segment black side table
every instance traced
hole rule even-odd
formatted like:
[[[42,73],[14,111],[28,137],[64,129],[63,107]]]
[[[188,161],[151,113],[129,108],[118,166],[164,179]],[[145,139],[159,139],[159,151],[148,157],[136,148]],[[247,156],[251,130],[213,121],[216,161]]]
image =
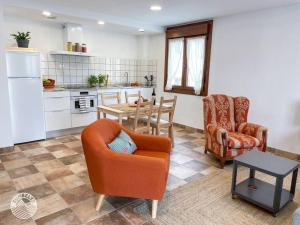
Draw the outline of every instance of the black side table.
[[[237,196],[245,200],[263,208],[273,213],[275,217],[277,214],[288,202],[293,200],[295,192],[298,169],[298,162],[281,157],[268,153],[261,152],[256,150],[253,150],[245,154],[237,157],[233,160],[232,188],[231,190],[233,199]],[[238,166],[243,166],[250,169],[249,177],[237,185],[236,182],[237,170]],[[276,184],[274,185],[266,182],[259,179],[255,178],[255,172],[256,170],[269,175],[276,177]],[[293,173],[290,191],[283,189],[283,181],[285,177],[291,173]]]

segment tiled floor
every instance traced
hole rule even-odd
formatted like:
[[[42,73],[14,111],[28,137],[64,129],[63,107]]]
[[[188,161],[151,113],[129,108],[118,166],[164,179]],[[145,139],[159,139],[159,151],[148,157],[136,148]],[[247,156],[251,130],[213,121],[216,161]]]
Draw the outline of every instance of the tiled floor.
[[[40,225],[45,224],[70,224],[74,225],[79,224],[103,224],[107,225],[114,224],[150,224],[150,215],[139,214],[133,207],[137,204],[147,207],[149,202],[141,199],[136,199],[113,197],[107,197],[103,206],[100,212],[95,212],[95,207],[97,196],[92,190],[90,184],[80,140],[80,134],[33,143],[20,145],[15,147],[14,151],[0,153],[0,224],[6,225],[25,224],[36,224]],[[172,153],[169,178],[167,186],[167,190],[171,190],[208,174],[212,171],[216,169],[217,161],[211,157],[204,154],[203,144],[204,142],[203,135],[196,133],[191,133],[179,128],[175,128],[175,146]],[[14,217],[9,209],[10,201],[18,192],[27,192],[32,194],[37,200],[38,208],[37,212],[32,219],[25,221],[20,220]],[[141,205],[141,201],[145,203]]]

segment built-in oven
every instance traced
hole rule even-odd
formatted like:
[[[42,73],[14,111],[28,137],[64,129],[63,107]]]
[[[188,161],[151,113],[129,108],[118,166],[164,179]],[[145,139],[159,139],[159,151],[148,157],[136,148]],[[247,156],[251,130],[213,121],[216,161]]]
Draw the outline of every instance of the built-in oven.
[[[97,91],[83,90],[79,90],[77,91],[71,91],[71,113],[82,113],[95,112],[97,108],[97,101],[98,103],[97,95]]]

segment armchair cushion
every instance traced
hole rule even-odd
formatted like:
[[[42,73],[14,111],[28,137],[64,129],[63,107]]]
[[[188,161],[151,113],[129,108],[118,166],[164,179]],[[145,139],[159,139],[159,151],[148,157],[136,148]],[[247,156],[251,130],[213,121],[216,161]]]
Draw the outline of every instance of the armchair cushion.
[[[243,148],[248,149],[260,146],[261,143],[260,142],[257,138],[247,135],[241,133],[233,132],[229,132],[228,139],[228,147],[231,148],[235,149],[239,149]]]
[[[132,154],[137,148],[135,144],[128,134],[123,131],[121,131],[117,137],[109,144],[108,145],[111,150],[116,151],[122,153],[128,154]]]

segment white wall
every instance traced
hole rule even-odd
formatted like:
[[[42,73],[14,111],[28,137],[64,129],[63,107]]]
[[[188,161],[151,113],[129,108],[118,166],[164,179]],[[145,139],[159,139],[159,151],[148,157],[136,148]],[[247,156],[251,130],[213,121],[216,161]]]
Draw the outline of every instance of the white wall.
[[[265,125],[269,128],[269,146],[300,154],[300,60],[300,4],[287,7],[277,8],[215,19],[214,23],[209,88],[209,94],[216,93],[223,93],[235,96],[247,96],[251,102],[249,117],[249,121]],[[203,128],[202,98],[188,95],[178,95],[178,103],[175,116],[175,122],[198,128]],[[165,43],[164,35],[157,35],[150,38],[149,57],[158,60],[158,94],[168,96],[163,92]]]
[[[4,51],[3,26],[3,15],[2,6],[0,2],[0,88],[1,92],[0,97],[0,102],[1,106],[0,113],[0,148],[11,146],[13,145],[12,134],[11,125],[10,108],[8,90],[8,80],[6,74],[6,68]]]
[[[36,48],[43,53],[53,50],[63,50],[65,43],[63,43],[63,32],[61,24],[45,21],[37,21],[19,17],[11,16],[5,16],[4,18],[5,32],[4,30],[6,46],[16,46],[15,40],[9,35],[18,31],[31,31],[32,38],[30,42],[30,47]],[[97,55],[107,57],[132,58],[136,58],[138,53],[137,38],[135,35],[130,35],[93,29],[83,27],[84,32],[83,35],[83,40],[87,45],[88,51]]]
[[[300,5],[296,5],[288,7],[280,8],[224,18],[214,20],[213,47],[212,52],[209,93],[223,93],[235,96],[240,95],[248,97],[251,102],[249,120],[255,122],[265,125],[269,128],[269,145],[281,149],[293,152],[300,153],[300,67],[300,31],[299,27],[300,21]]]

